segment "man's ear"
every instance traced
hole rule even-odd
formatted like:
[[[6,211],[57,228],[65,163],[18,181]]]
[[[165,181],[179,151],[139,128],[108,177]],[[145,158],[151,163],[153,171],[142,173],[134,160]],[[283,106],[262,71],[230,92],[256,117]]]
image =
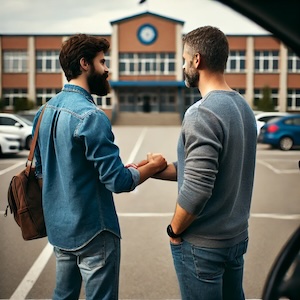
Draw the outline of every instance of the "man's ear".
[[[80,65],[83,70],[88,71],[89,67],[89,63],[87,62],[85,58],[82,57],[80,60]]]
[[[198,69],[200,65],[201,59],[201,55],[198,53],[197,52],[194,56],[194,59],[195,67]]]

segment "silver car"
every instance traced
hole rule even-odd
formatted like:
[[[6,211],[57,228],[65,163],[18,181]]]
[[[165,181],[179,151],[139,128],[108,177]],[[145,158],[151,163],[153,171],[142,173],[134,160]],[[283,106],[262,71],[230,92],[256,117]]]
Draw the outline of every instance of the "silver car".
[[[21,147],[26,149],[29,150],[30,148],[31,143],[32,139],[32,122],[26,119],[11,113],[0,113],[0,133],[4,133],[17,135],[20,139],[21,145]]]

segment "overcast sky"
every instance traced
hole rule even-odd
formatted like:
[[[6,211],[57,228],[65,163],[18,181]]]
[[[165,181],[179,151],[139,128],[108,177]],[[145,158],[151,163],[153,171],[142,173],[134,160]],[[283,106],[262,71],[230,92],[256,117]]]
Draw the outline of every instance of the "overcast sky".
[[[167,17],[176,19],[184,22],[183,33],[186,33],[200,26],[209,25],[215,26],[219,28],[227,34],[267,34],[269,33],[251,21],[224,5],[212,0],[148,0],[142,4],[138,4],[139,0],[0,0],[0,34],[71,34],[75,33],[106,34],[111,34],[111,27],[110,22],[147,11]]]

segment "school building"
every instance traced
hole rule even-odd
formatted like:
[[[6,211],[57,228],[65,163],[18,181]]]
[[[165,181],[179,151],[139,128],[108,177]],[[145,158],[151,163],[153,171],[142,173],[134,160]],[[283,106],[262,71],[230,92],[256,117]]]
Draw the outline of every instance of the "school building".
[[[183,63],[182,54],[182,41],[184,21],[171,18],[149,12],[139,14],[111,21],[112,33],[108,35],[98,35],[109,40],[111,47],[105,58],[110,71],[109,79],[112,89],[109,95],[105,97],[94,97],[96,104],[104,110],[110,118],[115,119],[124,112],[167,113],[182,116],[187,107],[200,98],[199,90],[195,89],[187,89],[184,84],[182,68]],[[271,96],[278,111],[300,112],[300,59],[279,40],[270,35],[228,35],[230,50],[226,72],[226,78],[229,85],[234,89],[241,93],[252,107],[254,102],[262,98],[262,91],[264,87],[269,87],[271,91]],[[15,98],[27,98],[34,102],[37,107],[46,102],[61,89],[66,80],[60,66],[58,57],[61,43],[71,35],[9,35],[0,33],[0,97],[4,103],[4,110],[12,110]]]

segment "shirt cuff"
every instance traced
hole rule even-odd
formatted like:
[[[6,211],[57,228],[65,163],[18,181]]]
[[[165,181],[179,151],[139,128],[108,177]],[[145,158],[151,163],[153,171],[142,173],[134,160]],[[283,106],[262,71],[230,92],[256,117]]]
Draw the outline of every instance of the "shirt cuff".
[[[131,187],[131,190],[135,189],[135,187],[139,184],[140,180],[140,173],[137,169],[133,167],[129,167],[128,170],[130,171],[132,175],[133,183]]]

